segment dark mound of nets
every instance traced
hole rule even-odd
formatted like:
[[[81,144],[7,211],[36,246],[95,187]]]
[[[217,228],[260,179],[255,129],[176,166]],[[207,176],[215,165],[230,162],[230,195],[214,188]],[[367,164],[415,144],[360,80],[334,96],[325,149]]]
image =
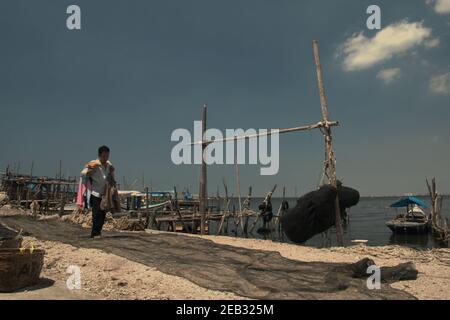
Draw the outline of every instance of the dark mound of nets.
[[[358,191],[352,188],[345,186],[342,185],[340,181],[338,181],[337,186],[340,207],[341,217],[345,218],[347,214],[346,209],[356,205],[359,201],[360,197],[360,195]]]
[[[335,199],[337,194],[339,197],[339,203],[342,218],[346,216],[346,209],[359,203],[359,191],[341,185],[339,182],[337,189],[329,185],[323,186],[317,190],[308,193],[299,198],[295,207],[287,211],[281,218],[282,228],[287,237],[292,241],[298,243],[303,243],[314,236],[327,230],[335,225]]]

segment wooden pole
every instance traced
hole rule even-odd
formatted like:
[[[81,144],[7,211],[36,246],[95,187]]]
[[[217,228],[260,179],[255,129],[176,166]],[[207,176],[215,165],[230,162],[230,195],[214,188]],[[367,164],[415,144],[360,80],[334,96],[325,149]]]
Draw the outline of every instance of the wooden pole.
[[[149,188],[147,187],[145,187],[145,203],[146,207],[145,214],[145,228],[149,228],[148,227],[150,223],[149,216]]]
[[[236,162],[236,184],[238,196],[239,206],[239,211],[242,212],[242,205],[240,189],[240,179],[239,170],[239,166]]]
[[[239,165],[237,159],[237,155],[235,155],[236,176],[236,185],[238,197],[239,205],[239,218],[238,222],[239,224],[240,222],[242,230],[244,228],[243,224],[242,211],[242,205],[240,187],[240,182]]]
[[[31,191],[28,187],[27,189],[27,193],[26,202],[25,208],[28,208],[28,204],[30,200],[30,197]],[[34,181],[33,180],[33,173],[34,161],[31,162],[30,177],[30,182]]]
[[[251,199],[252,193],[252,186],[250,186],[248,192],[248,194],[246,200],[244,200],[244,204],[243,205],[244,210],[250,210]],[[245,222],[243,227],[243,231],[246,235],[248,230],[249,215],[247,215],[245,219]]]
[[[282,205],[282,211],[281,209],[278,215],[278,231],[282,242],[284,242],[284,235],[281,222],[281,216],[285,214],[285,208],[284,203],[286,199],[286,187],[283,187],[283,191],[282,202],[281,207]]]
[[[199,208],[201,216],[201,225],[200,227],[201,235],[205,235],[205,220],[207,204],[207,167],[206,163],[204,159],[204,152],[207,145],[206,143],[202,143],[202,157],[201,172],[199,194]],[[207,118],[207,105],[205,104],[202,111],[202,142],[204,139],[204,135],[206,131],[207,123],[206,124]]]
[[[328,177],[330,183],[333,187],[337,187],[337,183],[334,152],[332,145],[332,138],[331,127],[329,124],[328,109],[324,86],[318,46],[317,41],[313,40],[313,50],[316,68],[317,77],[323,121],[324,124],[323,131],[325,139],[326,158],[325,163],[325,172]],[[343,234],[338,196],[336,196],[335,203],[335,221],[337,237],[337,242],[339,246],[343,246]]]
[[[229,211],[230,200],[228,194],[228,188],[225,180],[223,177],[223,183],[225,195],[225,210],[223,211],[221,220],[219,226],[217,230],[217,235],[219,235],[221,233],[222,229],[225,219],[228,219]]]
[[[59,198],[60,197],[62,193],[61,190],[62,174],[62,160],[59,160],[59,181],[57,194]]]
[[[271,198],[277,187],[277,185],[275,184],[271,191],[267,193],[264,200],[263,199],[263,204],[267,204],[271,199]],[[261,217],[261,214],[258,214],[250,229],[250,233],[252,233],[256,225]]]
[[[217,211],[220,212],[221,210],[221,199],[219,191],[219,186],[217,186],[216,194],[217,206]]]
[[[213,143],[232,141],[247,139],[255,138],[265,136],[271,136],[273,131],[269,131],[252,134],[245,135],[241,136],[234,136],[226,137],[221,139],[196,141],[189,144],[190,145],[199,145],[197,144],[207,145]],[[295,132],[302,131],[306,131],[323,128],[326,126],[331,127],[335,126],[339,126],[339,121],[333,121],[323,122],[321,121],[315,124],[306,125],[289,128],[278,129],[277,133],[280,134]]]

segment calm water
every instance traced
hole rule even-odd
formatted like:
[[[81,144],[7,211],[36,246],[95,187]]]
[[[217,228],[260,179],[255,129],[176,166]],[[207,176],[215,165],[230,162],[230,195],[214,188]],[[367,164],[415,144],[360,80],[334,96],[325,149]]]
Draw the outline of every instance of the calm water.
[[[349,218],[349,224],[344,227],[344,241],[349,245],[351,240],[358,239],[368,240],[368,245],[380,245],[395,244],[408,246],[418,248],[429,248],[442,246],[442,244],[438,243],[429,235],[401,235],[394,236],[390,229],[385,224],[386,221],[392,218],[404,208],[397,209],[389,208],[390,204],[398,200],[398,197],[381,197],[377,198],[362,198],[357,206],[353,207],[348,210]],[[257,225],[252,233],[247,235],[243,234],[240,225],[237,231],[230,218],[228,229],[228,235],[242,237],[271,239],[277,241],[291,242],[283,235],[279,234],[277,230],[266,235],[258,234],[256,230],[262,225]],[[309,240],[304,244],[308,246],[322,247],[336,244],[336,236],[334,228],[326,234],[320,234]],[[444,198],[443,203],[443,213],[450,219],[450,199]],[[275,198],[272,200],[273,212],[276,214],[282,199]],[[253,198],[251,204],[252,208],[257,211],[257,207],[263,199],[259,198]],[[288,200],[290,207],[296,206],[296,199],[292,198]],[[231,209],[235,206],[238,211],[238,202],[235,198],[232,202]],[[213,233],[216,229],[215,222],[211,222],[210,227]],[[420,198],[430,204],[429,197]],[[249,229],[253,221],[249,220]]]

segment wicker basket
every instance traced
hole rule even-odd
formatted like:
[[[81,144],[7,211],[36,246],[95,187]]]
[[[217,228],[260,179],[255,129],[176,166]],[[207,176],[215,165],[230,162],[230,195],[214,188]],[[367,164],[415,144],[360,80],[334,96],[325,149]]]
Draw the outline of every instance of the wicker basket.
[[[0,249],[0,292],[12,292],[22,288],[34,285],[38,283],[43,264],[45,251],[43,250],[34,250],[26,249],[21,251],[20,249]]]

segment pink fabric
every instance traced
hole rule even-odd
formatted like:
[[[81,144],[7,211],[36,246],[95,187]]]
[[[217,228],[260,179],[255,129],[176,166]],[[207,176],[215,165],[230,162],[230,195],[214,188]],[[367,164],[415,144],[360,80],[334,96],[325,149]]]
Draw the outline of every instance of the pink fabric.
[[[84,209],[85,207],[85,200],[84,200],[88,189],[90,189],[90,183],[88,180],[85,185],[84,183],[83,185],[83,180],[81,177],[80,180],[78,187],[77,198],[76,202],[79,207]]]

